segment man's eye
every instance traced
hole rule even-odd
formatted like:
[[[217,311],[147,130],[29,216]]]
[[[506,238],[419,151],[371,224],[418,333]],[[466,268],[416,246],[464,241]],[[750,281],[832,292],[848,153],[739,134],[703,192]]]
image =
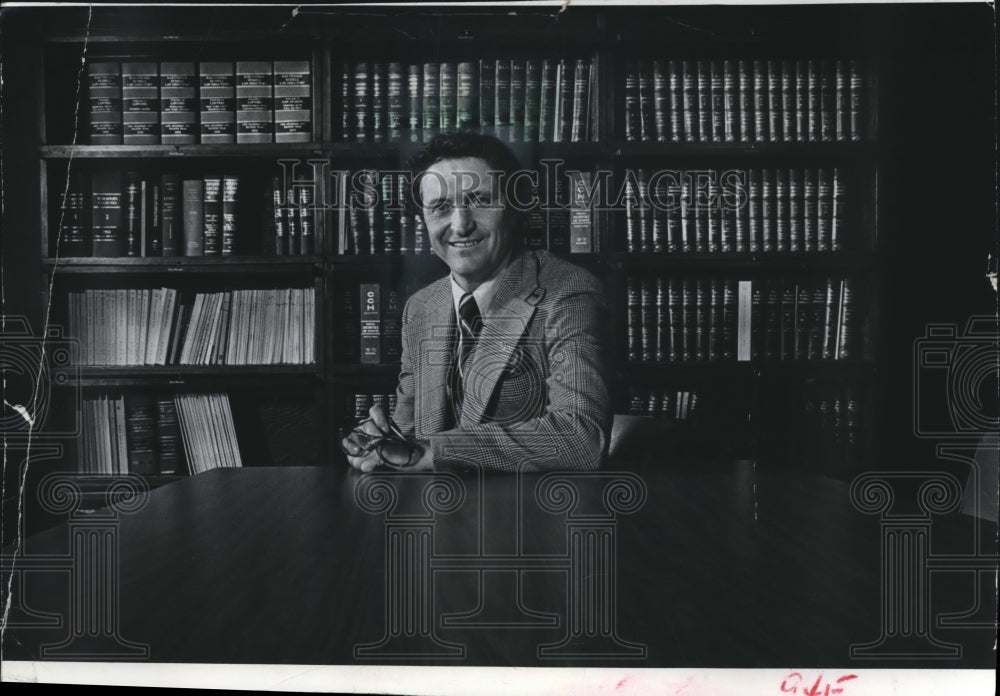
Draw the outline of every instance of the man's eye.
[[[486,208],[492,206],[492,199],[489,195],[477,194],[473,194],[470,198],[470,203],[473,207]]]
[[[450,214],[452,207],[450,202],[446,201],[442,201],[435,204],[431,207],[431,213],[437,216]]]

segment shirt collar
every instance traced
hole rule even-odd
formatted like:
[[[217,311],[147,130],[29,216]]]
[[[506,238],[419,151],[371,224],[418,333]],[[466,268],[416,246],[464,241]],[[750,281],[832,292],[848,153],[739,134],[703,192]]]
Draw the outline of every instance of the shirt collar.
[[[499,282],[510,266],[515,255],[511,255],[511,259],[502,267],[498,271],[493,277],[482,283],[472,292],[481,313],[485,315],[499,288]],[[457,317],[460,300],[466,291],[458,284],[453,275],[449,275],[453,299],[453,304]]]

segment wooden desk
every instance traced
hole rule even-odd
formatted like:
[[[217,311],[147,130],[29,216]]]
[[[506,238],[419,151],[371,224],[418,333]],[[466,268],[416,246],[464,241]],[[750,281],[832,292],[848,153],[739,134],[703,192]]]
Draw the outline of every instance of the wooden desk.
[[[848,483],[802,473],[757,471],[751,462],[638,470],[630,480],[643,482],[645,502],[638,510],[613,518],[617,568],[585,568],[584,580],[615,575],[609,601],[615,606],[617,635],[627,644],[645,646],[644,657],[539,658],[538,646],[558,643],[567,633],[567,565],[543,560],[567,556],[567,515],[542,509],[535,495],[540,475],[448,477],[447,483],[465,487],[464,502],[453,511],[433,515],[432,617],[434,631],[443,643],[465,646],[464,658],[356,659],[356,645],[377,643],[386,631],[386,537],[393,523],[358,506],[355,487],[367,478],[344,467],[216,470],[151,491],[145,507],[116,521],[119,579],[119,637],[149,647],[148,660],[163,662],[355,664],[390,662],[417,664],[787,667],[792,666],[992,667],[994,630],[931,627],[938,640],[961,645],[961,657],[941,660],[852,660],[849,646],[874,641],[881,634],[880,519],[854,509]],[[67,615],[68,573],[36,570],[23,573],[24,603],[33,610]],[[974,604],[977,581],[975,571],[933,573],[931,613],[962,612]],[[6,659],[40,659],[40,645],[59,643],[68,634],[65,621],[62,628],[9,628],[4,641]],[[933,519],[931,553],[970,553],[973,536],[972,519],[952,514]],[[424,510],[420,495],[433,477],[394,475],[379,479],[399,494],[393,520]],[[25,569],[32,558],[68,555],[70,534],[65,525],[26,540]],[[574,482],[580,510],[601,507],[608,477]],[[477,569],[513,556],[523,558],[522,570],[481,573]],[[377,507],[385,490],[375,487],[358,494]],[[995,543],[996,526],[980,529],[982,544]],[[989,591],[981,610],[995,616],[995,599]],[[548,488],[549,506],[568,492]],[[518,574],[522,611],[515,610]],[[448,507],[446,495],[431,502]],[[477,619],[493,627],[469,627]]]

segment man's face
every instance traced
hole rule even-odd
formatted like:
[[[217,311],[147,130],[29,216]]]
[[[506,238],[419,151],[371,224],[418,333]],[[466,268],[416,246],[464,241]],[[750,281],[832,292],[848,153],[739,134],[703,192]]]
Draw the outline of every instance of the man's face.
[[[465,290],[470,291],[493,276],[509,257],[512,246],[511,216],[505,209],[501,177],[500,173],[490,173],[488,164],[480,158],[458,158],[440,161],[430,166],[420,182],[420,189],[424,216],[432,250],[448,265],[456,279]]]

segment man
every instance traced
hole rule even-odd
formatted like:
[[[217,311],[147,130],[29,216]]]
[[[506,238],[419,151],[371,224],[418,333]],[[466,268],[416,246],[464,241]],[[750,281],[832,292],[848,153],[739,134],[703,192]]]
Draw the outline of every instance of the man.
[[[474,466],[501,471],[599,468],[606,454],[611,417],[605,370],[607,306],[598,281],[592,274],[545,251],[531,251],[524,248],[523,214],[510,204],[518,161],[496,138],[472,133],[438,135],[411,161],[416,205],[425,222],[432,251],[450,267],[450,275],[415,293],[405,305],[402,323],[402,362],[393,424],[379,407],[372,407],[369,418],[341,443],[352,466],[366,473],[383,464],[412,471]]]

